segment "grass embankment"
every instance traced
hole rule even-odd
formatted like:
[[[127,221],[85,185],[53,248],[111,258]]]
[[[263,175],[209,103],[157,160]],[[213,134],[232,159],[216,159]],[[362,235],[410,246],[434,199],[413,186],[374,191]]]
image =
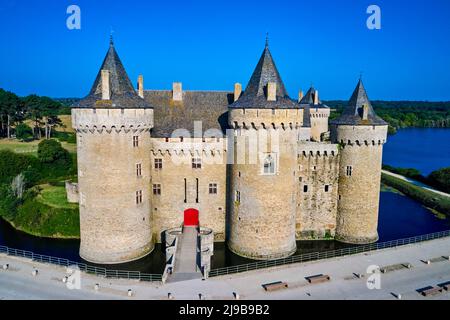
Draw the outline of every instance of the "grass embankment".
[[[382,174],[381,182],[386,185],[395,189],[399,191],[405,195],[410,197],[420,202],[425,206],[437,212],[450,216],[450,198],[442,195],[437,194],[433,192],[412,184],[408,182],[386,174]]]
[[[0,146],[4,146],[0,151],[0,217],[7,221],[17,229],[32,235],[50,238],[76,239],[80,237],[78,204],[68,203],[65,188],[65,180],[76,180],[76,153],[70,153],[57,142],[43,141],[38,147],[37,142],[31,142],[25,143],[0,140]],[[14,152],[10,150],[18,146],[23,147],[24,152]],[[30,144],[36,145],[36,151],[29,152]],[[18,177],[22,177],[22,183],[14,182]],[[18,189],[22,190],[19,195]]]
[[[7,220],[17,229],[35,236],[51,238],[78,239],[80,237],[79,224],[79,217],[78,204],[72,204],[67,202],[65,186],[59,186],[43,185],[35,188],[38,193],[36,197],[27,200],[18,208],[13,220]]]

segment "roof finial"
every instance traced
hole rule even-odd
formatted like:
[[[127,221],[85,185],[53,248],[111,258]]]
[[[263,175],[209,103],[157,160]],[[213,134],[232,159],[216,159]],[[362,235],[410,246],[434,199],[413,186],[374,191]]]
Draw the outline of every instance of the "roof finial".
[[[110,46],[113,46],[114,44],[113,38],[113,34],[114,32],[112,27],[111,26],[110,35]]]
[[[359,81],[362,81],[363,73],[363,71],[360,71]]]
[[[266,34],[265,47],[266,48],[270,47],[269,46],[269,33],[267,32]]]

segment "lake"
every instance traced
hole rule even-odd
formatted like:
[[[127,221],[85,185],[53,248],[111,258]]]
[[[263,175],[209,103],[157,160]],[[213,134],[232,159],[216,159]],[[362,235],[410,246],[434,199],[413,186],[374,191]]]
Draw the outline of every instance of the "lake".
[[[387,142],[384,147],[383,163],[391,166],[405,168],[414,168],[419,170],[422,174],[426,176],[433,171],[445,167],[450,167],[450,128],[409,128],[400,130],[394,135],[388,136]]]

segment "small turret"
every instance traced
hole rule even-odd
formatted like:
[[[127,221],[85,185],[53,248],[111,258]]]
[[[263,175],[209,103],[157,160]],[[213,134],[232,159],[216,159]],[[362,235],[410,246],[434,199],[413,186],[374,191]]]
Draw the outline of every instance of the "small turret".
[[[304,123],[308,123],[311,128],[311,140],[321,142],[325,133],[329,132],[328,122],[330,114],[330,108],[321,102],[319,98],[319,91],[312,86],[311,87],[299,102],[300,106],[304,111],[305,118]]]
[[[361,79],[360,79],[347,106],[340,117],[331,122],[331,138],[334,143],[339,143],[341,147],[341,153],[339,179],[339,194],[336,235],[336,239],[348,243],[370,243],[379,240],[377,231],[382,157],[383,146],[387,137],[387,123],[376,115],[371,104]]]

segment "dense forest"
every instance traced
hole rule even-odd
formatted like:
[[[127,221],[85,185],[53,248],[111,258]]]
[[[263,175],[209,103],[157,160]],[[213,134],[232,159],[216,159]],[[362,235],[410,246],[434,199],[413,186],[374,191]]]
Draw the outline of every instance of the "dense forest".
[[[393,134],[399,129],[409,127],[450,127],[450,102],[437,102],[415,101],[372,101],[372,104],[377,114],[389,123],[389,133]],[[335,100],[333,101],[325,101],[323,102],[331,108],[336,110],[332,112],[331,118],[335,118],[340,114],[347,103],[347,101],[341,101]]]

